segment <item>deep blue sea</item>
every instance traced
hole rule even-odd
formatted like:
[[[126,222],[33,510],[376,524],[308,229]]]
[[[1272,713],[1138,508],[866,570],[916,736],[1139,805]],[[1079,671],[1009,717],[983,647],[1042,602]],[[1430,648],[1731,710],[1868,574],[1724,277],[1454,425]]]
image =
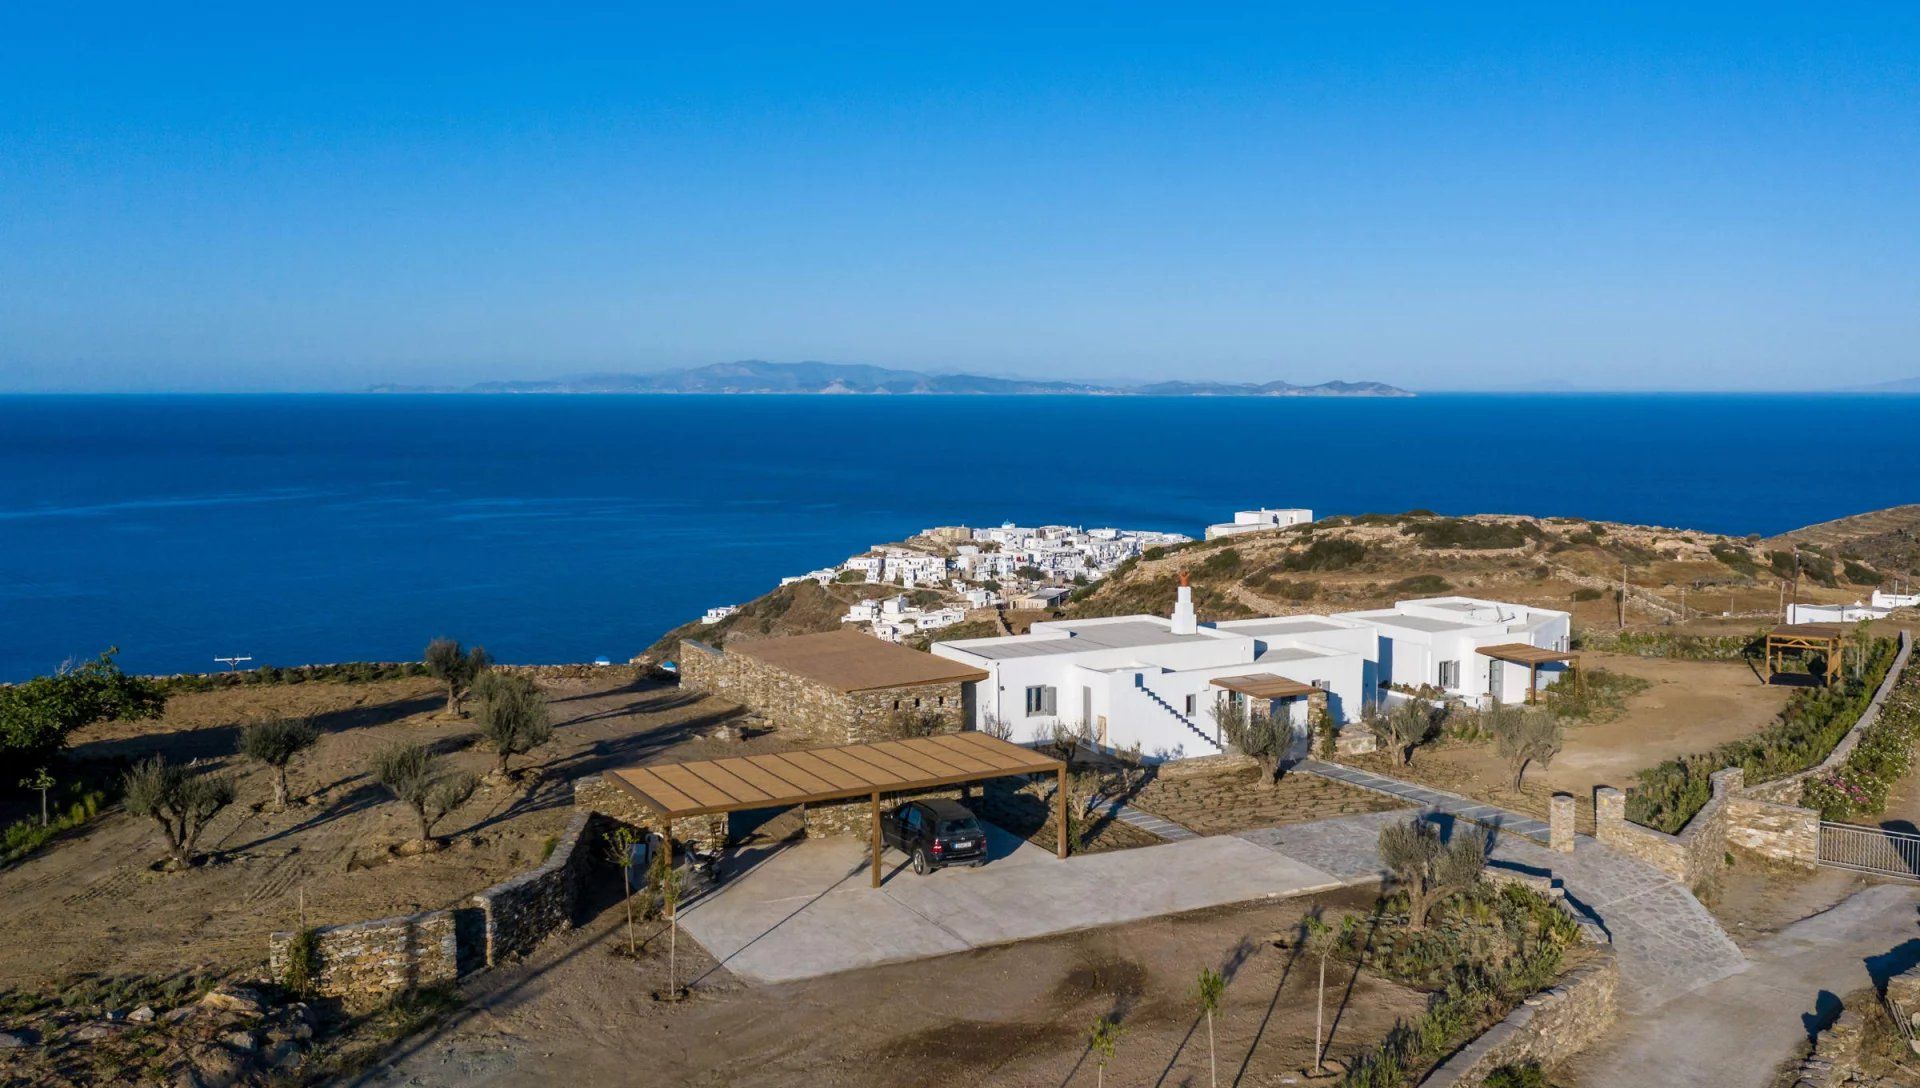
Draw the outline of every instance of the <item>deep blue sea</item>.
[[[133,671],[209,670],[216,655],[250,654],[257,664],[412,658],[436,634],[482,643],[503,661],[622,660],[709,606],[743,601],[796,574],[929,525],[1061,522],[1190,532],[1244,507],[1306,505],[1322,513],[1409,510],[1558,514],[1763,534],[1920,498],[1920,397],[1429,395],[1413,399],[1303,399],[362,396],[0,396],[0,679],[19,679],[116,644]]]

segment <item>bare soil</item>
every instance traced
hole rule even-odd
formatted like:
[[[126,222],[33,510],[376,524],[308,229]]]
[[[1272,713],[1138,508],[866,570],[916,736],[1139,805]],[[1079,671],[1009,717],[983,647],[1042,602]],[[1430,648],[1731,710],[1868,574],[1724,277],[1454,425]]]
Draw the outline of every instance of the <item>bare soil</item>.
[[[1602,784],[1624,789],[1634,784],[1636,772],[1673,757],[1706,750],[1724,742],[1753,734],[1771,723],[1792,693],[1791,687],[1761,685],[1752,670],[1740,663],[1687,661],[1590,652],[1582,654],[1584,665],[1646,679],[1651,686],[1627,700],[1623,713],[1608,722],[1569,725],[1563,750],[1547,768],[1529,767],[1521,791],[1511,788],[1512,771],[1491,743],[1433,745],[1417,750],[1411,768],[1392,769],[1385,753],[1356,760],[1363,765],[1545,818],[1552,793],[1565,791],[1577,797],[1581,831],[1591,831],[1593,790]]]
[[[425,1088],[658,1084],[743,1086],[810,1084],[865,1086],[988,1084],[1024,1088],[1094,1082],[1085,1034],[1098,1017],[1117,1016],[1125,1030],[1104,1082],[1116,1086],[1209,1084],[1207,1030],[1192,996],[1199,969],[1212,966],[1230,979],[1214,1026],[1220,1084],[1309,1083],[1297,1075],[1311,1060],[1316,970],[1269,938],[1292,929],[1312,903],[1299,900],[1224,908],[777,986],[750,987],[733,980],[682,939],[681,970],[696,979],[691,1001],[663,1005],[648,996],[665,985],[664,936],[654,931],[639,961],[613,952],[624,944],[617,912],[611,910],[567,941],[548,944],[523,966],[487,979],[449,1026],[411,1045],[370,1083]],[[1326,1016],[1333,1029],[1330,1057],[1349,1058],[1424,1007],[1421,993],[1332,963],[1328,971]],[[1336,910],[1367,910],[1375,893],[1357,889],[1318,900]]]
[[[1405,807],[1391,798],[1304,773],[1290,773],[1270,785],[1257,767],[1242,767],[1201,775],[1181,775],[1151,780],[1131,801],[1135,806],[1203,834],[1222,834]]]
[[[415,835],[414,816],[369,779],[371,753],[396,740],[432,743],[454,766],[484,774],[495,757],[476,746],[471,722],[444,718],[444,697],[430,680],[247,687],[174,696],[160,721],[105,723],[76,735],[70,754],[81,760],[138,759],[158,752],[175,761],[199,759],[239,777],[240,801],[215,818],[200,842],[209,862],[178,875],[152,871],[163,850],[157,828],[114,807],[82,829],[0,873],[0,896],[9,920],[0,929],[0,976],[10,987],[37,987],[74,973],[169,974],[189,967],[225,971],[264,964],[270,932],[297,927],[303,915],[309,925],[354,922],[448,905],[541,860],[546,844],[569,820],[573,777],[668,754],[685,758],[780,745],[776,734],[730,744],[703,738],[712,728],[737,716],[736,709],[655,684],[632,681],[624,668],[617,679],[547,681],[557,728],[554,741],[521,761],[529,770],[518,782],[487,784],[436,828],[449,847],[433,854],[396,859],[390,849]],[[324,735],[292,768],[292,789],[305,800],[282,813],[263,810],[273,791],[269,774],[234,755],[240,725],[258,718],[312,714]]]

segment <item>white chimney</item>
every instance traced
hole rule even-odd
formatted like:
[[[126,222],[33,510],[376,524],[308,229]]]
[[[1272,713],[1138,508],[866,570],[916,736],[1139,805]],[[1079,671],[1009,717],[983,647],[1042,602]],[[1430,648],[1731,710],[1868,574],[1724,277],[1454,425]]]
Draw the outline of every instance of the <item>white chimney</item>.
[[[1179,635],[1189,635],[1197,633],[1197,620],[1192,601],[1191,589],[1188,584],[1188,574],[1183,570],[1179,577],[1179,587],[1177,593],[1177,600],[1171,618],[1171,633]]]

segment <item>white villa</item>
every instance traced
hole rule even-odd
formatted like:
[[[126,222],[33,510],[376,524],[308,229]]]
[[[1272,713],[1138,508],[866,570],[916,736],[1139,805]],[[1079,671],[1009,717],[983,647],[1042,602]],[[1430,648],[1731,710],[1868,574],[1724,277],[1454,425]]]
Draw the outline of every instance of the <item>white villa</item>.
[[[1261,508],[1255,510],[1237,511],[1232,522],[1209,525],[1205,531],[1205,539],[1210,540],[1246,533],[1313,522],[1312,510],[1303,508]]]
[[[1213,716],[1216,706],[1244,707],[1247,700],[1265,701],[1270,712],[1293,723],[1299,744],[1306,742],[1310,701],[1322,697],[1335,724],[1355,722],[1376,702],[1388,698],[1387,685],[1436,685],[1452,696],[1477,702],[1490,695],[1508,703],[1524,701],[1530,685],[1546,686],[1566,666],[1569,613],[1460,597],[1402,601],[1390,609],[1331,616],[1304,615],[1198,624],[1188,588],[1182,587],[1172,618],[1143,615],[1035,623],[1026,635],[934,643],[932,653],[985,670],[989,678],[975,683],[970,702],[976,729],[990,718],[1011,725],[1014,741],[1030,743],[1050,737],[1056,723],[1084,724],[1096,741],[1110,747],[1138,746],[1159,760],[1219,754],[1226,745]]]

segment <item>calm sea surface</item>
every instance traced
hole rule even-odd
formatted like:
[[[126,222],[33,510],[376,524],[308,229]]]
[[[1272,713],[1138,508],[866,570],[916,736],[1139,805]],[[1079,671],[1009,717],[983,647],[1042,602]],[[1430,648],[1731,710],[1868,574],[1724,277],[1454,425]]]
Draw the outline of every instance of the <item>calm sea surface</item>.
[[[217,654],[251,654],[258,664],[413,658],[435,634],[481,642],[504,660],[548,662],[627,657],[704,608],[754,597],[778,580],[935,523],[1063,522],[1197,532],[1241,506],[1302,504],[1323,513],[1406,510],[1563,514],[1764,534],[1920,498],[1920,397],[1430,395],[1408,400],[1062,398],[322,396],[0,397],[0,679],[18,679],[118,644],[124,665],[139,671],[207,670]]]

